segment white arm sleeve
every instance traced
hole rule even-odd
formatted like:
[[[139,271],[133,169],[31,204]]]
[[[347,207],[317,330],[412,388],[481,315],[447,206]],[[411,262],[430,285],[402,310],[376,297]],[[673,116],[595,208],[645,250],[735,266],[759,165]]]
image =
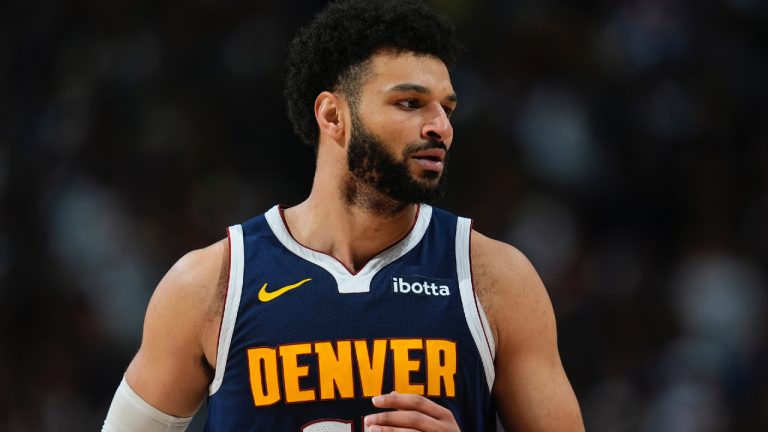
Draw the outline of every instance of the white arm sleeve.
[[[184,432],[191,421],[193,417],[175,417],[162,412],[145,401],[132,390],[124,378],[123,378],[116,392],[102,428],[102,432]]]

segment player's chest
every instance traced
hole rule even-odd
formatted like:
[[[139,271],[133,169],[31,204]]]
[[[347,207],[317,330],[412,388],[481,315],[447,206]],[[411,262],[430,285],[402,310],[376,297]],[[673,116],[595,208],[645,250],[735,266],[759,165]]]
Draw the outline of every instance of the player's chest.
[[[370,277],[356,280],[354,275],[344,282],[321,269],[292,266],[277,267],[272,271],[253,272],[244,282],[237,326],[241,332],[262,335],[263,342],[275,342],[305,338],[343,338],[370,337],[373,333],[387,338],[399,333],[428,334],[448,324],[454,317],[461,317],[461,301],[455,271],[448,269],[420,267],[404,263],[386,267]],[[266,330],[276,338],[264,335]]]

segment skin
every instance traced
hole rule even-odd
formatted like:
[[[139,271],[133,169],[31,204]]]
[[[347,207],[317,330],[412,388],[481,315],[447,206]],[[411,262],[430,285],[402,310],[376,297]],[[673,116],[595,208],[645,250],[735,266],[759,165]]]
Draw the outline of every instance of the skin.
[[[496,345],[494,396],[503,425],[509,431],[584,431],[578,403],[559,359],[554,313],[546,289],[528,260],[516,248],[473,231],[471,235],[471,257],[474,287],[489,321]],[[145,400],[162,411],[177,416],[191,416],[199,408],[212,378],[201,363],[215,364],[219,328],[226,290],[229,251],[226,239],[203,249],[191,252],[177,262],[159,284],[147,309],[142,344],[125,375],[129,385]],[[353,271],[359,270],[366,262],[405,235],[416,217],[416,205],[404,205],[396,213],[383,215],[364,206],[347,203],[341,191],[350,178],[346,163],[346,149],[351,130],[350,106],[341,94],[323,91],[316,99],[315,112],[320,134],[317,165],[312,191],[303,203],[285,210],[284,217],[297,242],[333,255]],[[368,129],[378,135],[395,155],[400,155],[407,144],[427,140],[440,140],[450,149],[454,137],[449,114],[456,106],[456,99],[445,64],[433,57],[381,52],[371,57],[371,72],[362,86],[358,114]],[[365,423],[371,431],[459,431],[451,412],[425,397],[393,393],[372,398],[373,405],[392,411],[366,416]],[[438,181],[415,159],[407,161],[412,177],[426,183]],[[400,204],[365,186],[360,186],[367,199],[394,206]]]

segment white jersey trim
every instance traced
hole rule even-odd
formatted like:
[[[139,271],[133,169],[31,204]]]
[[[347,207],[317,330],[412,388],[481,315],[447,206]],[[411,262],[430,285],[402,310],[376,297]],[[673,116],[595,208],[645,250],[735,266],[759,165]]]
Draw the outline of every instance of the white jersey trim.
[[[460,292],[465,318],[469,329],[481,358],[489,390],[491,392],[495,378],[494,360],[495,356],[495,343],[489,330],[488,320],[474,291],[471,271],[470,250],[471,220],[459,217],[457,222],[456,241],[456,261]]]
[[[339,294],[370,292],[370,284],[374,276],[383,268],[404,255],[415,247],[422,239],[431,221],[432,209],[429,205],[421,204],[418,213],[417,219],[412,229],[405,238],[372,259],[358,272],[354,274],[350,273],[341,263],[330,255],[307,248],[296,241],[286,227],[278,205],[272,208],[264,215],[272,231],[282,245],[294,254],[325,269],[333,276],[337,283]]]
[[[229,351],[239,307],[242,292],[244,265],[244,249],[242,229],[242,225],[236,225],[228,228],[228,234],[230,254],[230,263],[227,292],[219,335],[214,378],[209,388],[209,394],[213,395],[220,387],[223,381]]]

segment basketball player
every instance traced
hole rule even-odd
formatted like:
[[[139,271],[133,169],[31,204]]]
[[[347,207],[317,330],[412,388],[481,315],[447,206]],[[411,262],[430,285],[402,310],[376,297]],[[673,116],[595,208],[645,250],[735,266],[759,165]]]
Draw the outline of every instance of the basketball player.
[[[317,157],[315,177],[309,198],[294,207],[279,207],[228,230],[228,238],[182,257],[161,281],[148,307],[142,343],[115,395],[103,431],[183,431],[207,394],[207,431],[493,431],[499,422],[508,430],[543,431],[583,431],[578,405],[559,358],[553,312],[545,288],[527,260],[518,250],[473,231],[469,221],[428,205],[443,192],[445,162],[454,141],[450,117],[458,104],[448,71],[460,52],[451,25],[418,2],[406,0],[333,2],[300,32],[290,47],[286,95],[290,118],[299,137],[314,147]]]

